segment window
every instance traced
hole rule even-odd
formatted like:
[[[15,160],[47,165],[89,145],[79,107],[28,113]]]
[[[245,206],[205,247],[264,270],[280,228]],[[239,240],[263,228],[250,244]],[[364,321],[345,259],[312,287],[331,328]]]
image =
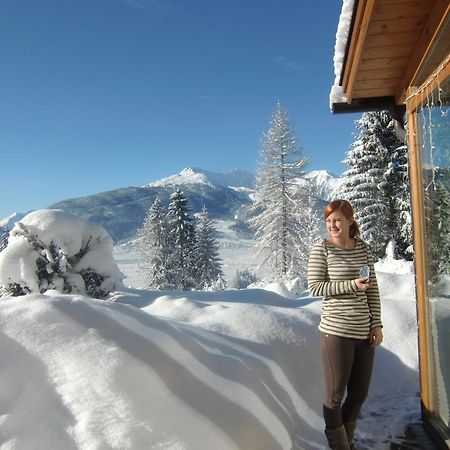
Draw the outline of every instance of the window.
[[[429,341],[428,345],[429,359],[429,384],[433,423],[443,435],[449,437],[450,407],[450,78],[448,78],[434,90],[425,94],[423,103],[416,111],[416,130],[421,158],[421,167],[423,196],[425,267],[427,322]]]

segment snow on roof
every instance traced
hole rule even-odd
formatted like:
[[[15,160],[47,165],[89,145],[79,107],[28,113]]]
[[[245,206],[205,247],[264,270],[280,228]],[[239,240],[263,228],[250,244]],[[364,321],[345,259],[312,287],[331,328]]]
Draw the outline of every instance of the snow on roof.
[[[330,92],[330,108],[331,110],[334,103],[346,103],[346,98],[342,86],[339,85],[345,57],[347,42],[349,35],[355,1],[356,0],[343,0],[342,8],[337,29],[336,37],[335,50],[333,59],[334,67],[335,80]]]

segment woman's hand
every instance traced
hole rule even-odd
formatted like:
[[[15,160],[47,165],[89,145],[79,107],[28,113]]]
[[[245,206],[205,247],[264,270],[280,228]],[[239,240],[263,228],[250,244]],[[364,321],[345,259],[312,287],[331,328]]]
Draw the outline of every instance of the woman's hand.
[[[370,330],[369,336],[369,340],[370,344],[372,347],[376,347],[380,345],[382,343],[383,339],[383,335],[381,327],[375,327]]]
[[[361,277],[357,279],[355,279],[355,282],[359,291],[361,291],[365,292],[370,286],[370,282],[369,277]]]

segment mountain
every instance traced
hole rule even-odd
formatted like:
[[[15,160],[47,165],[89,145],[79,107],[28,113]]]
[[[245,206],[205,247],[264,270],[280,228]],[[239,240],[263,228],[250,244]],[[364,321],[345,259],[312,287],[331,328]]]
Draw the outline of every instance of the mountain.
[[[0,220],[0,231],[5,230],[10,230],[12,229],[16,222],[20,221],[26,214],[22,213],[18,213],[16,212],[5,218]]]
[[[170,195],[179,187],[189,199],[193,213],[200,212],[205,205],[212,219],[233,219],[236,212],[241,206],[251,202],[248,191],[250,186],[254,185],[254,175],[244,171],[233,171],[226,175],[194,168],[186,168],[180,173],[149,184],[141,187],[128,187],[105,192],[85,197],[66,200],[53,204],[49,208],[56,208],[83,218],[92,223],[104,226],[116,242],[131,237],[142,224],[146,214],[157,196],[161,199],[163,205],[168,206]],[[228,186],[227,183],[243,183],[245,186]]]
[[[307,174],[306,178],[310,180],[312,184],[313,190],[315,194],[319,199],[323,200],[328,201],[332,200],[336,191],[339,187],[342,182],[342,178],[336,176],[325,170],[320,170],[316,171],[312,171]]]
[[[206,205],[211,219],[233,221],[240,234],[247,235],[250,231],[244,223],[250,214],[251,197],[255,188],[255,175],[247,171],[241,170],[234,170],[228,173],[219,173],[196,168],[185,168],[179,173],[150,183],[140,187],[127,187],[83,197],[65,200],[52,204],[48,208],[56,208],[83,218],[92,223],[104,226],[116,242],[131,238],[142,224],[146,214],[157,196],[161,199],[164,206],[168,207],[170,195],[179,187],[189,199],[193,213],[200,212]],[[313,189],[318,199],[316,206],[321,209],[339,184],[341,179],[325,171],[312,171],[306,175],[313,185]],[[24,214],[16,213],[0,221],[0,228],[12,228],[14,224],[22,218]]]
[[[182,170],[179,174],[173,175],[151,183],[147,186],[152,187],[157,187],[199,183],[200,184],[210,184],[212,183],[224,187],[241,187],[252,189],[255,187],[255,175],[247,171],[236,169],[228,173],[221,173],[195,168],[187,168]]]

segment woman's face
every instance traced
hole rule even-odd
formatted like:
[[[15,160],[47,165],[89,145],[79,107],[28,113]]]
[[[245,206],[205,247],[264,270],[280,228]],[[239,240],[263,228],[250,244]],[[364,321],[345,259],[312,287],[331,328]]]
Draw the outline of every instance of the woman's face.
[[[340,239],[348,239],[350,236],[349,230],[351,225],[354,222],[353,218],[348,219],[340,210],[336,210],[329,215],[326,219],[326,226],[330,237]]]

